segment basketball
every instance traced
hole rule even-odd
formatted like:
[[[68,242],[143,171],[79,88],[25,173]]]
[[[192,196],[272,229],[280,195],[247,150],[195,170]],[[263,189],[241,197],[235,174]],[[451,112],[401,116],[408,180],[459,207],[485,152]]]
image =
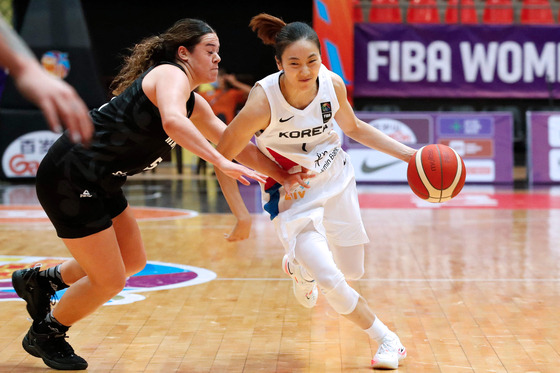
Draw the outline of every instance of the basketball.
[[[407,176],[408,183],[413,192],[420,198],[433,203],[439,203],[447,201],[458,195],[465,183],[466,173],[464,162],[457,152],[448,146],[441,144],[431,144],[423,147],[418,150],[408,163]]]

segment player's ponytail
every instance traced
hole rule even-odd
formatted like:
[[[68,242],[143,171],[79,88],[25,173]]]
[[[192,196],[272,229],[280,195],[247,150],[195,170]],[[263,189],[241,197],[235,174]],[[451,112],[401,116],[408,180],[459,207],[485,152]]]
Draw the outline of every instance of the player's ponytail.
[[[265,13],[261,13],[251,19],[249,26],[251,27],[252,31],[256,32],[258,37],[262,40],[264,44],[269,45],[276,45],[276,36],[282,29],[286,24],[283,20]]]
[[[251,19],[249,26],[266,45],[273,45],[275,48],[275,57],[280,60],[283,53],[287,46],[301,39],[309,40],[316,44],[317,48],[321,51],[319,39],[315,31],[308,25],[302,22],[294,22],[286,24],[283,20],[265,13],[261,13]]]
[[[163,39],[158,36],[153,36],[143,40],[139,43],[130,48],[131,54],[124,58],[124,63],[120,72],[111,84],[112,93],[116,96],[123,92],[139,75],[153,65],[153,57],[162,54],[163,49]]]

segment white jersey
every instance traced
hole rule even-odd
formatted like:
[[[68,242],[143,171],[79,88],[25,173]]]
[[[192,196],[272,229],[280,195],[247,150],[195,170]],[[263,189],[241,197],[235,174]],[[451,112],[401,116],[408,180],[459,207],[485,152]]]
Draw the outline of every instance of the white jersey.
[[[333,128],[335,122],[334,117],[339,108],[339,105],[329,70],[323,65],[319,69],[317,95],[309,105],[302,110],[293,107],[285,99],[280,88],[280,81],[281,71],[271,75],[257,82],[264,89],[270,105],[271,115],[271,122],[264,131],[256,135],[256,144],[261,151],[271,159],[279,163],[284,169],[289,170],[294,166],[299,165],[318,173],[326,171],[330,166],[335,156],[340,150],[340,138]]]
[[[287,191],[279,184],[269,178],[266,184],[261,185],[264,210],[269,213],[287,253],[293,258],[295,244],[298,234],[312,223],[316,230],[325,236],[334,244],[341,246],[358,245],[369,242],[361,218],[353,168],[346,153],[341,149],[340,138],[333,128],[335,123],[334,117],[339,107],[330,72],[325,66],[321,66],[318,76],[319,85],[317,95],[305,109],[300,110],[291,106],[285,99],[280,89],[279,80],[282,72],[275,73],[257,82],[265,91],[271,109],[271,121],[267,128],[256,137],[256,144],[263,153],[287,170],[299,171],[297,166],[302,166],[318,173],[316,177],[307,180],[308,188],[297,186],[292,191]]]

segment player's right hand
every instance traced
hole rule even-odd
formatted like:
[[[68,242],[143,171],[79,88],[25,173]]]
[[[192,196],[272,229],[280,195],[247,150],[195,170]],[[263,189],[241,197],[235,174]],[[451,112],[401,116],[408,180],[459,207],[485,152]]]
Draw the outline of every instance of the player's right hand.
[[[291,191],[299,186],[306,188],[310,187],[308,179],[315,177],[318,174],[309,170],[304,167],[301,167],[301,171],[292,173],[286,173],[286,177],[281,181],[278,182],[283,186],[286,191]]]
[[[16,86],[25,97],[38,106],[43,113],[50,128],[55,132],[61,132],[63,127],[68,129],[71,140],[76,143],[80,142],[87,145],[91,138],[94,130],[92,121],[89,115],[87,107],[85,103],[79,96],[73,87],[64,81],[56,77],[52,76],[36,64],[33,63],[20,72],[16,80]]]

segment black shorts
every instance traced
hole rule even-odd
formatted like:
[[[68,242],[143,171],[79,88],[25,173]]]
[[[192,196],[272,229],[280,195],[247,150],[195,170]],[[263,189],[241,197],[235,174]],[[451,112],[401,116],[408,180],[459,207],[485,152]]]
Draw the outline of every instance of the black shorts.
[[[42,206],[55,228],[59,237],[64,238],[81,238],[101,231],[108,228],[112,225],[112,219],[124,211],[128,204],[121,187],[126,181],[126,176],[100,176],[71,150],[73,144],[63,135],[51,148],[42,161],[37,171],[36,182],[37,195]]]

